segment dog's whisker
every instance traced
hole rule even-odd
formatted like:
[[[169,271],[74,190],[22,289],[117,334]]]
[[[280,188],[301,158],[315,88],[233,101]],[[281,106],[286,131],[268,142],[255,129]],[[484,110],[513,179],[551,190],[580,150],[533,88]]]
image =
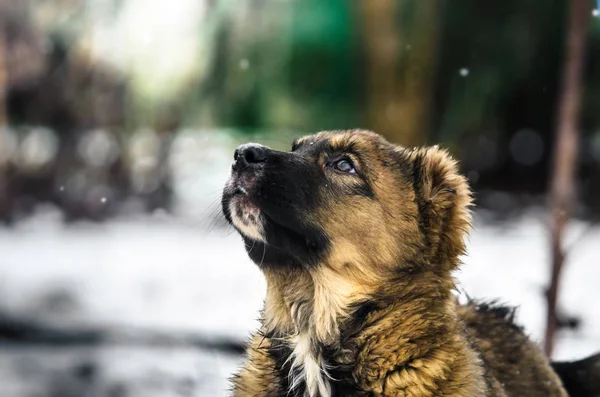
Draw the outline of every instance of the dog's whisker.
[[[259,267],[262,266],[263,263],[265,258],[267,245],[266,243],[264,244],[263,245],[263,252],[262,257],[260,262]]]

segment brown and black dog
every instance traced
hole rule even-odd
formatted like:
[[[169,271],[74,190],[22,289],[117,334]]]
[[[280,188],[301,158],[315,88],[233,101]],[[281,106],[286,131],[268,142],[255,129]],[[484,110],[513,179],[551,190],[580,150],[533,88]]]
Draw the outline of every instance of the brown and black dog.
[[[261,268],[268,282],[260,329],[248,345],[246,363],[233,380],[233,396],[321,396],[474,396],[523,396],[540,397],[567,396],[560,379],[540,349],[513,322],[513,311],[497,305],[475,304],[459,305],[454,294],[455,284],[452,273],[458,268],[470,225],[471,192],[465,178],[458,173],[455,160],[438,147],[409,149],[394,145],[372,132],[358,130],[323,132],[297,140],[289,153],[254,144],[241,145],[235,152],[231,175],[223,192],[222,207],[227,220],[240,232],[250,258]]]

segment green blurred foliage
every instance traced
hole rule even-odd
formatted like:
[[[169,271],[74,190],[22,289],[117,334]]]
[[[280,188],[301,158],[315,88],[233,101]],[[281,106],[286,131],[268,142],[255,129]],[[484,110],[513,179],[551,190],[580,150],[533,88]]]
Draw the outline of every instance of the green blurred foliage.
[[[209,98],[220,104],[215,123],[250,129],[290,128],[305,131],[333,128],[365,127],[364,102],[364,57],[357,3],[340,0],[303,0],[273,6],[273,2],[258,2],[240,26],[236,26],[230,18],[224,17],[217,39],[222,55],[215,58],[220,63],[211,77],[211,87],[201,99]],[[564,36],[565,0],[511,0],[490,3],[473,0],[454,2],[441,0],[439,41],[431,118],[432,131],[424,131],[430,141],[453,142],[468,138],[471,133],[515,128],[511,119],[517,116],[510,106],[517,101],[530,122],[547,131],[552,129]],[[231,38],[237,31],[247,35],[243,46],[232,44]],[[588,99],[598,97],[590,93],[600,82],[592,80],[586,87]],[[270,19],[278,19],[279,23],[269,25],[269,31],[255,27]],[[460,75],[461,68],[467,68],[469,75],[464,77]],[[411,24],[398,15],[398,24]],[[230,13],[235,13],[236,4],[230,3]],[[240,68],[240,62],[247,62],[247,69]],[[585,109],[594,108],[587,100]],[[596,38],[599,32],[596,26],[593,33]]]
[[[230,14],[223,17],[220,29],[215,39],[219,44],[216,49],[217,54],[207,98],[218,104],[216,124],[231,125],[249,131],[257,129],[289,129],[310,130],[324,128],[341,128],[355,126],[359,123],[360,80],[356,79],[360,46],[355,37],[352,3],[342,0],[321,1],[317,0],[276,4],[269,2],[268,6],[250,6],[245,10],[246,16],[236,26],[234,13],[241,13],[234,3],[230,5]]]

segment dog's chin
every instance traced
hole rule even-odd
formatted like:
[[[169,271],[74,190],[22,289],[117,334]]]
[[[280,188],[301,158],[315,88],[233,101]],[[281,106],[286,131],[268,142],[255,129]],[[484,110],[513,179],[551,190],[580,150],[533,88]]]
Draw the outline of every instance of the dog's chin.
[[[327,248],[328,243],[325,237],[316,233],[299,233],[284,225],[273,220],[266,212],[262,212],[260,217],[261,221],[261,233],[262,239],[255,239],[242,232],[241,233],[245,241],[246,250],[251,260],[264,269],[294,269],[309,268],[314,266],[319,262]]]
[[[308,228],[298,229],[301,223],[293,213],[289,213],[285,216],[269,207],[268,203],[262,203],[254,198],[252,194],[240,187],[234,188],[227,186],[223,198],[223,206],[226,217],[244,239],[247,253],[252,261],[262,268],[288,268],[306,267],[316,264],[322,256],[327,247],[327,239],[314,228]],[[273,207],[279,209],[278,205]]]
[[[231,222],[243,237],[254,241],[265,242],[265,233],[264,218],[259,208],[251,201],[247,195],[242,195],[238,194],[230,198],[229,205],[229,213],[231,218]]]

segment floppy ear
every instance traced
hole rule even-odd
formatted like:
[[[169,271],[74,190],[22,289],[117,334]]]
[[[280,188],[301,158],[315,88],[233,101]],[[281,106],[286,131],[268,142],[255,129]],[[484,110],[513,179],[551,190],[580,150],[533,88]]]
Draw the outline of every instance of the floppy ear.
[[[428,261],[435,266],[447,266],[450,271],[459,265],[458,257],[465,252],[465,240],[471,225],[471,218],[470,207],[472,203],[472,196],[466,178],[459,173],[457,163],[446,150],[441,149],[437,146],[421,148],[406,151],[410,166],[412,178],[420,213],[420,227],[424,237]]]

